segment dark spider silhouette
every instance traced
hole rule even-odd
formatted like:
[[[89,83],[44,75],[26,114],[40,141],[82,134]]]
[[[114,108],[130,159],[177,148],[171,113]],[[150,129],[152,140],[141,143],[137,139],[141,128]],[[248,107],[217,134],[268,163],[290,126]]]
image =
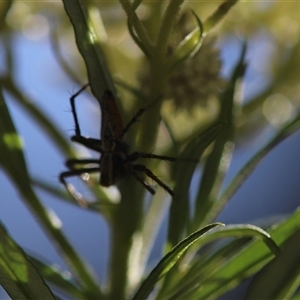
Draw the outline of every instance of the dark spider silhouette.
[[[75,126],[75,135],[71,137],[72,141],[79,143],[90,149],[100,153],[100,159],[68,159],[65,164],[70,170],[61,173],[59,178],[73,197],[78,201],[83,201],[72,185],[66,182],[66,177],[77,176],[86,173],[91,173],[100,172],[100,185],[108,187],[117,183],[118,181],[131,175],[145,187],[152,195],[156,191],[147,183],[144,180],[140,174],[144,174],[149,177],[162,187],[173,197],[173,190],[164,183],[147,168],[141,164],[133,164],[137,159],[142,158],[158,159],[173,162],[177,160],[175,157],[163,156],[150,153],[134,152],[130,153],[128,145],[123,141],[123,137],[130,128],[151,104],[139,110],[128,123],[125,127],[123,127],[122,120],[112,93],[108,89],[104,94],[101,103],[102,118],[101,131],[101,140],[82,136],[75,106],[75,98],[89,85],[87,84],[70,98],[71,110],[73,115]],[[86,165],[93,164],[99,165],[96,167],[89,167],[75,168],[76,165]],[[194,162],[194,160],[185,159]]]

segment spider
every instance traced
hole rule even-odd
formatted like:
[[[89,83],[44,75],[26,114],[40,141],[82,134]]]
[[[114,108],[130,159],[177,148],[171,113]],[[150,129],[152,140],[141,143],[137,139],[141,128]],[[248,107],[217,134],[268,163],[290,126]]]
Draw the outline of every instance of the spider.
[[[137,112],[124,128],[122,119],[117,107],[113,94],[108,90],[105,91],[101,103],[102,118],[101,131],[101,140],[82,136],[75,106],[75,98],[90,84],[86,84],[70,98],[71,109],[75,125],[75,135],[71,137],[71,140],[101,154],[99,159],[67,159],[66,164],[70,171],[62,172],[59,177],[61,182],[75,199],[79,201],[78,194],[71,185],[66,182],[66,177],[78,176],[87,173],[91,173],[100,172],[100,179],[99,183],[101,186],[108,187],[115,184],[122,179],[131,175],[147,189],[151,194],[155,194],[155,190],[142,178],[141,174],[144,174],[153,180],[167,191],[172,196],[174,195],[172,189],[169,187],[156,176],[145,166],[141,164],[134,163],[137,159],[142,158],[158,159],[173,162],[177,160],[175,157],[164,156],[150,153],[134,152],[130,153],[128,145],[123,141],[123,137],[130,128],[145,111],[149,106],[144,107],[137,111]],[[99,165],[95,167],[84,167],[89,164]],[[83,168],[75,168],[76,165],[83,165]]]

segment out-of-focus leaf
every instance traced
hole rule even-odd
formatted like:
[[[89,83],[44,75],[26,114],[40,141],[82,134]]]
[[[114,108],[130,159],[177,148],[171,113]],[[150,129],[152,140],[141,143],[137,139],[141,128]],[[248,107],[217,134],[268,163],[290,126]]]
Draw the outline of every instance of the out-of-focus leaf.
[[[186,36],[182,42],[178,45],[168,63],[169,69],[172,70],[185,59],[189,56],[197,52],[202,43],[203,38],[207,35],[208,32],[222,20],[231,8],[231,7],[235,5],[238,0],[232,1],[227,0],[219,6],[217,10],[203,23],[201,21],[198,17],[193,11],[193,13],[196,19],[198,27],[194,29],[191,33]]]
[[[204,23],[204,28],[205,32],[208,32],[209,31],[221,21],[232,7],[239,1],[237,0],[225,0],[218,8]]]
[[[86,201],[84,209],[102,214],[110,220],[110,215],[111,211],[115,206],[115,205],[105,192],[98,185],[94,188],[90,187],[93,191],[96,196],[97,194],[97,199],[100,199],[99,202],[91,201]],[[61,189],[56,186],[52,185],[45,181],[38,178],[33,178],[32,182],[35,186],[43,190],[62,201],[78,207],[79,205],[77,201],[67,193],[65,189]]]
[[[300,293],[298,293],[294,295],[291,299],[294,300],[300,300]]]
[[[3,2],[1,6],[0,13],[0,28],[4,28],[5,27],[6,17],[13,3],[13,0],[10,0]]]
[[[131,6],[130,11],[128,14],[127,24],[129,32],[131,36],[136,43],[146,56],[150,56],[149,50],[147,49],[146,45],[143,44],[142,39],[141,41],[139,37],[135,32],[135,26],[138,26],[138,30],[141,34],[142,30],[141,24],[135,12],[139,6],[142,2],[142,0],[133,1],[133,2]]]
[[[194,219],[190,230],[193,230],[206,223],[206,219],[205,218],[212,208],[219,193],[225,176],[229,166],[234,145],[233,143],[235,126],[236,106],[236,91],[239,81],[244,75],[246,66],[244,61],[246,52],[246,44],[244,44],[238,61],[232,73],[231,79],[226,90],[223,93],[220,100],[221,107],[218,122],[224,122],[224,128],[221,135],[217,136],[213,149],[208,158],[205,165],[202,177],[199,184],[200,188],[196,199]]]
[[[30,187],[30,181],[27,170],[23,154],[23,146],[21,138],[16,131],[12,121],[8,110],[6,104],[2,95],[2,90],[0,90],[0,150],[0,164],[5,170],[15,181],[19,183],[22,190],[26,190],[29,185]]]
[[[75,153],[70,146],[70,143],[66,141],[64,137],[61,132],[54,123],[49,120],[45,113],[40,110],[38,106],[24,95],[20,91],[13,80],[8,77],[2,77],[1,82],[3,83],[3,87],[12,95],[14,100],[23,108],[38,125],[40,129],[42,129],[51,139],[59,150],[64,154],[71,155],[75,155]]]
[[[152,42],[140,19],[138,17],[136,13],[137,8],[139,7],[142,2],[142,0],[136,0],[131,3],[128,1],[119,1],[122,6],[128,17],[127,22],[128,29],[130,34],[133,39],[144,53],[147,57],[150,53],[151,52],[149,50],[153,48]]]
[[[0,283],[8,294],[13,299],[39,299],[56,300],[55,296],[39,274],[28,258],[23,250],[13,241],[1,224],[0,226]]]
[[[178,162],[176,164],[174,195],[170,209],[169,226],[168,239],[169,247],[171,247],[178,243],[184,232],[184,231],[189,213],[189,196],[188,192],[192,176],[196,167],[197,161],[201,156],[206,148],[214,141],[223,128],[223,124],[215,124],[206,130],[196,138],[191,141],[185,148],[178,158]],[[185,161],[188,159],[195,159],[195,162],[189,161]]]
[[[245,299],[249,300],[252,299],[279,299],[290,299],[291,297],[299,286],[300,282],[300,242],[299,244],[300,236],[300,231],[297,231],[287,242],[282,252],[263,268],[264,269],[255,276],[250,286]]]
[[[30,255],[30,259],[35,267],[41,275],[47,282],[52,284],[54,285],[63,291],[68,293],[74,297],[79,298],[83,298],[83,291],[78,288],[72,281],[72,277],[70,272],[69,271],[61,270],[58,266],[54,265],[49,265],[36,258]]]
[[[93,276],[84,263],[55,223],[36,195],[32,188],[25,160],[23,154],[23,149],[21,140],[15,128],[9,112],[2,94],[1,85],[0,88],[0,164],[6,172],[22,197],[25,204],[29,207],[52,240],[66,260],[70,264],[82,281],[90,290],[94,296],[101,298],[102,294],[98,284],[95,281]]]
[[[75,0],[71,1],[67,0],[63,0],[65,10],[73,26],[75,34],[77,46],[86,64],[89,81],[93,95],[101,103],[104,92],[108,89],[116,96],[116,90],[109,72],[104,55],[102,51],[100,43],[92,23],[92,19],[89,13],[89,6],[88,2],[80,0]]]
[[[215,219],[216,217],[222,210],[229,200],[239,188],[242,184],[264,157],[280,143],[285,139],[300,129],[300,113],[296,118],[281,129],[275,137],[247,162],[237,174],[235,178],[234,178],[226,189],[220,197],[218,201],[215,205],[213,211],[211,211],[207,219]]]
[[[146,299],[153,289],[157,281],[165,275],[174,265],[178,260],[190,246],[192,246],[195,242],[212,229],[218,226],[222,226],[222,223],[215,223],[208,225],[197,231],[193,233],[179,243],[165,256],[162,259],[152,271],[149,275],[145,280],[135,295],[132,300],[142,299]]]

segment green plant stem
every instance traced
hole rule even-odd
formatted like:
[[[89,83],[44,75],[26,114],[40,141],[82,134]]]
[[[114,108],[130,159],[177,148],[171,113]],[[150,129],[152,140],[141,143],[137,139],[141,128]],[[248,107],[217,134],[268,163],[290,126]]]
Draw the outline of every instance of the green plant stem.
[[[170,36],[174,28],[175,23],[177,19],[181,6],[184,1],[183,0],[177,1],[179,0],[171,0],[164,14],[158,37],[155,48],[156,55],[165,57],[168,44]]]
[[[142,213],[142,194],[137,192],[133,193],[135,185],[128,189],[128,184],[122,195],[122,199],[130,199],[130,203],[121,203],[115,221],[115,226],[113,226],[113,249],[111,267],[112,274],[111,279],[111,299],[122,299],[126,288],[127,267],[127,265],[132,244],[132,236],[139,230]],[[172,1],[167,9],[161,26],[161,30],[157,39],[157,43],[150,56],[150,71],[151,85],[149,98],[149,102],[153,101],[163,94],[167,81],[168,71],[166,67],[166,52],[169,38],[179,10],[181,2]],[[140,123],[139,137],[137,143],[137,147],[140,151],[147,152],[152,150],[156,140],[160,118],[159,110],[161,105],[158,103],[149,109],[143,116],[143,122]],[[127,196],[125,192],[129,192]]]
[[[126,289],[131,280],[128,278],[129,256],[131,251],[133,235],[139,231],[141,222],[143,197],[143,192],[139,186],[131,180],[124,183],[123,181],[120,185],[120,189],[122,194],[122,200],[116,212],[112,226],[112,250],[110,266],[110,299],[125,299]],[[171,1],[166,11],[162,24],[161,30],[157,39],[157,43],[150,56],[151,85],[149,99],[150,103],[162,95],[167,82],[166,56],[166,52],[169,39],[171,33],[182,2]],[[161,106],[158,103],[146,111],[143,116],[143,120],[140,125],[139,137],[137,143],[137,148],[141,151],[146,152],[151,151],[156,140],[160,118],[159,111]],[[128,1],[120,1],[124,9],[130,14]],[[134,27],[137,33],[142,42],[144,41],[138,31],[138,27]],[[133,21],[138,17],[133,16]]]
[[[144,191],[139,184],[137,184],[133,178],[131,178],[120,183],[120,189],[122,196],[121,202],[116,209],[111,226],[111,234],[112,240],[111,251],[110,272],[109,276],[110,290],[108,298],[112,300],[117,299],[125,299],[128,285],[130,280],[128,277],[129,272],[129,257],[133,240],[133,235],[139,230],[142,218],[143,198]]]
[[[150,58],[150,73],[151,83],[150,94],[150,101],[154,101],[158,97],[164,94],[164,90],[166,86],[168,77],[167,59],[167,49],[168,43],[183,1],[176,1],[172,0],[169,4],[164,14],[163,18],[155,46],[153,50],[153,53]],[[160,120],[160,113],[159,115],[160,106],[158,103],[146,115],[142,121],[138,144],[142,151],[151,151],[157,137],[158,127]]]

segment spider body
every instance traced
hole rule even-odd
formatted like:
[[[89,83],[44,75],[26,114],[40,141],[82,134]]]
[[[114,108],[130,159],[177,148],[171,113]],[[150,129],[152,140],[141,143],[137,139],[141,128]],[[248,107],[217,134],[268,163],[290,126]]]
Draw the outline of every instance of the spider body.
[[[173,162],[177,159],[172,157],[157,155],[151,153],[131,152],[130,154],[128,145],[123,141],[123,137],[129,129],[145,111],[146,107],[139,110],[124,128],[122,119],[113,96],[111,92],[107,90],[104,94],[101,103],[102,116],[101,133],[101,140],[82,136],[75,106],[75,98],[89,85],[86,85],[70,98],[71,108],[75,125],[75,135],[71,137],[71,140],[101,154],[99,159],[70,159],[65,163],[70,170],[60,173],[60,181],[63,183],[74,198],[78,198],[78,194],[71,185],[66,182],[66,177],[77,176],[86,173],[101,172],[99,184],[103,186],[108,187],[115,184],[122,179],[131,175],[145,187],[151,194],[155,193],[154,189],[146,183],[140,174],[144,174],[149,177],[162,187],[173,197],[173,191],[142,164],[133,164],[139,158],[149,158],[165,160]],[[76,165],[88,165],[90,164],[99,165],[96,167],[89,167],[75,168]]]

